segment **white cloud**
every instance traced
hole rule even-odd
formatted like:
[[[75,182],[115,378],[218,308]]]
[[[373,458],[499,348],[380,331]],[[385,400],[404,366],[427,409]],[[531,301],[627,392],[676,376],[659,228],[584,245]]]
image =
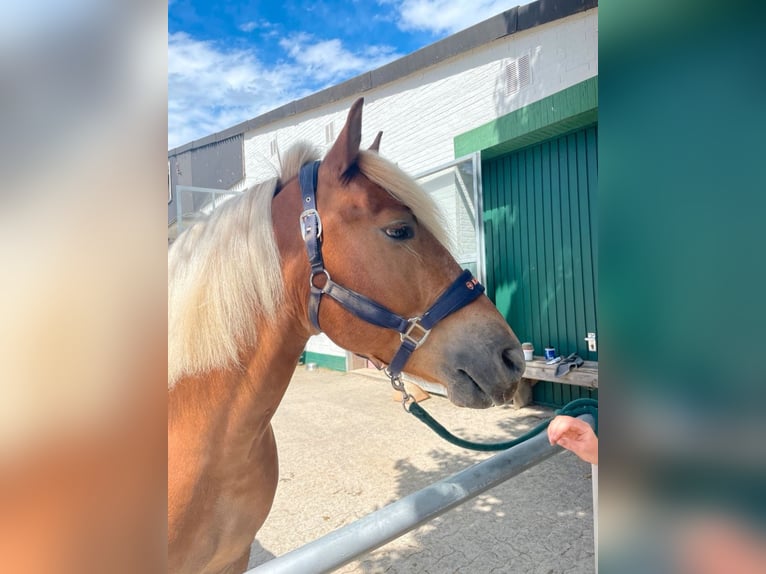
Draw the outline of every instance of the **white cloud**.
[[[280,44],[292,59],[320,82],[341,81],[357,74],[377,68],[401,56],[395,52],[394,48],[387,46],[365,46],[355,53],[347,50],[339,39],[316,41],[311,35],[304,33],[298,33],[281,40]]]
[[[246,50],[221,50],[214,43],[196,40],[184,32],[169,35],[168,80],[168,144],[171,148],[226,128],[283,104],[305,93],[305,88],[295,84],[297,78],[290,66],[278,65],[269,68],[257,59],[253,53]]]
[[[168,80],[168,145],[170,149],[222,130],[323,88],[380,66],[400,56],[389,46],[364,46],[356,52],[346,49],[338,39],[318,41],[308,34],[297,34],[280,42],[289,58],[274,64],[268,64],[258,59],[253,51],[242,49],[224,49],[213,42],[196,40],[184,32],[169,35]]]
[[[384,4],[394,3],[399,14],[398,27],[403,30],[424,30],[434,33],[454,33],[520,4],[525,3],[518,0],[476,0],[472,2],[466,2],[462,0],[378,0]]]
[[[239,26],[239,29],[245,32],[251,32],[257,29],[261,29],[267,31],[273,28],[274,24],[264,19],[261,19],[257,21],[249,21],[244,23]]]

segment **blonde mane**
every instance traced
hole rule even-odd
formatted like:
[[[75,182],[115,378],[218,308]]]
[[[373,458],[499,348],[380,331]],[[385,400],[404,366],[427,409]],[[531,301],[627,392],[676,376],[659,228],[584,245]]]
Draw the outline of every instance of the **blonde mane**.
[[[274,237],[271,215],[271,202],[275,188],[297,175],[301,165],[320,157],[312,145],[301,142],[291,147],[281,159],[281,168],[278,176],[253,187],[224,203],[205,219],[197,222],[181,234],[168,252],[168,385],[171,389],[183,376],[198,375],[219,368],[241,368],[240,349],[253,347],[257,341],[256,317],[272,318],[283,299],[284,289],[280,258]],[[413,179],[392,163],[369,151],[360,151],[358,161],[360,172],[409,207],[420,223],[444,245],[449,247],[446,226],[434,201]]]
[[[168,383],[169,389],[184,376],[204,373],[214,369],[240,366],[240,348],[253,346],[257,339],[255,318],[259,316],[272,318],[284,295],[280,259],[273,233],[271,203],[277,185],[294,177],[303,163],[317,159],[319,155],[310,144],[300,143],[293,147],[282,157],[280,175],[251,188],[221,205],[207,218],[197,222],[179,236],[168,252]]]

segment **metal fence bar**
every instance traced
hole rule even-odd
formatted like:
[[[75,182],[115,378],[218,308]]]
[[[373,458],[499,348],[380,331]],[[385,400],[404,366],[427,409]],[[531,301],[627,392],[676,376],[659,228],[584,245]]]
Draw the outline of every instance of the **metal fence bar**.
[[[305,545],[250,570],[244,574],[283,574],[294,573],[309,574],[330,572],[383,545],[441,514],[536,465],[563,449],[549,444],[546,431],[529,440],[466,469],[452,476],[432,484],[358,520]],[[596,423],[592,416],[584,414],[580,417],[592,426]]]

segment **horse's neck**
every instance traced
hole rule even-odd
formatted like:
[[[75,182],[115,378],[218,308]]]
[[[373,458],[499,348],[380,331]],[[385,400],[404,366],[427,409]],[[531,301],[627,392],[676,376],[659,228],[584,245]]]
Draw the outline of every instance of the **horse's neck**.
[[[277,452],[270,422],[286,390],[308,335],[292,321],[278,328],[259,328],[257,346],[243,358],[244,369],[220,371],[178,381],[169,394],[168,423],[168,519],[169,561],[172,571],[207,572],[204,566],[214,560],[234,563],[248,548],[271,506],[278,478]]]
[[[218,422],[225,418],[225,428],[238,435],[247,434],[258,435],[266,429],[285,392],[307,339],[304,334],[288,327],[271,327],[259,329],[256,347],[242,358],[244,368],[220,370],[204,375],[181,380],[170,393],[169,424],[211,425],[221,428]]]

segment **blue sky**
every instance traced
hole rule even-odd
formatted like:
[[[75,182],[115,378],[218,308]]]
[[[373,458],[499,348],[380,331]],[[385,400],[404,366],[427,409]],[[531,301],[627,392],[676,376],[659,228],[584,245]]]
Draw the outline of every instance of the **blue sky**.
[[[204,0],[169,0],[168,145],[170,149],[232,126],[289,102],[383,65],[520,3],[516,0],[330,0],[299,1],[249,0],[211,2]]]

